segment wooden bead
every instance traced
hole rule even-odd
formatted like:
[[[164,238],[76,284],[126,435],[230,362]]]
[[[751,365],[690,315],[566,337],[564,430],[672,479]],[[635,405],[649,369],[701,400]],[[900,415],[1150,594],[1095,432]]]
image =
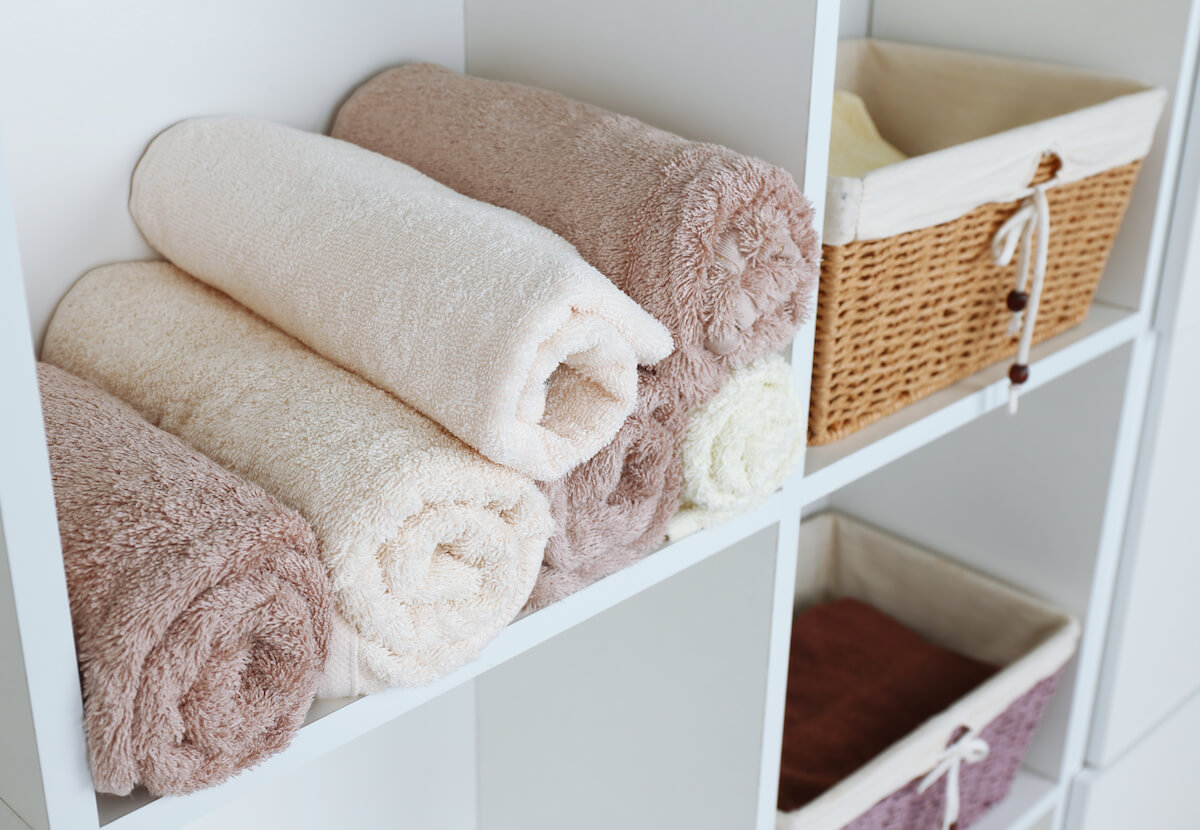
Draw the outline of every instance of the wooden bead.
[[[1006,302],[1008,310],[1012,312],[1021,312],[1026,308],[1028,300],[1028,294],[1022,291],[1012,290],[1007,296]]]
[[[1019,385],[1023,384],[1028,380],[1029,374],[1029,369],[1028,365],[1015,363],[1011,366],[1008,374],[1011,382],[1015,385]]]

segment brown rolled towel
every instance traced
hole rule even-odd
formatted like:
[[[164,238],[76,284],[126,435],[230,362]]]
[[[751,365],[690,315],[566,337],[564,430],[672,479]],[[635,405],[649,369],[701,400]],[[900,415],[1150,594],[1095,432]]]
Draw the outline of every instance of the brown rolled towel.
[[[679,505],[683,474],[681,446],[686,424],[686,412],[673,389],[649,370],[640,372],[637,409],[626,421],[614,440],[592,459],[556,481],[540,484],[558,526],[547,546],[543,563],[527,608],[542,608],[642,558],[664,540],[668,523]]]
[[[784,813],[799,809],[851,774],[895,742],[990,678],[997,668],[931,644],[893,618],[856,599],[840,599],[815,606],[800,615],[793,625],[778,806]]]
[[[432,64],[413,64],[386,71],[357,90],[338,112],[333,135],[402,161],[462,193],[519,212],[568,239],[589,262],[669,329],[676,342],[676,353],[655,367],[658,374],[675,385],[688,406],[714,395],[727,369],[786,346],[807,314],[817,280],[820,250],[810,207],[788,172],[716,145],[692,142],[626,117],[540,89],[464,76]]]
[[[140,784],[154,794],[181,794],[217,784],[285,747],[304,719],[324,666],[331,622],[331,593],[312,531],[298,514],[156,427],[95,386],[48,364],[39,364],[38,371],[66,574],[84,695],[84,718],[94,783],[98,791],[124,795]]]

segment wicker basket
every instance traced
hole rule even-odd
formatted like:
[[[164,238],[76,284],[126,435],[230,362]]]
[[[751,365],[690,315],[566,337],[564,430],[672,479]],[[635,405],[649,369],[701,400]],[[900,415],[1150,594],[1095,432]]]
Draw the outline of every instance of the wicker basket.
[[[1017,337],[1008,332],[1007,294],[1014,288],[1017,265],[995,266],[991,243],[1004,222],[1018,210],[1032,185],[1046,183],[1050,222],[1046,278],[1032,339],[1037,343],[1082,322],[1087,315],[1164,100],[1162,91],[1061,68],[869,40],[844,42],[839,50],[838,85],[861,95],[887,139],[914,157],[858,178],[830,177],[816,332],[809,427],[810,445],[834,441],[1017,351]],[[939,107],[952,114],[939,119]]]
[[[1058,675],[1076,647],[1080,627],[1072,618],[1034,599],[839,514],[824,514],[802,524],[796,598],[801,606],[849,596],[864,601],[896,619],[935,644],[1002,668],[999,672],[948,709],[930,719],[840,783],[800,809],[778,815],[777,830],[940,830],[946,817],[949,775],[955,775],[961,799],[955,820],[964,829],[1006,797],[1042,715],[1051,698]],[[967,735],[987,742],[986,758],[962,758],[951,772],[949,763]],[[921,786],[938,767],[930,786]]]

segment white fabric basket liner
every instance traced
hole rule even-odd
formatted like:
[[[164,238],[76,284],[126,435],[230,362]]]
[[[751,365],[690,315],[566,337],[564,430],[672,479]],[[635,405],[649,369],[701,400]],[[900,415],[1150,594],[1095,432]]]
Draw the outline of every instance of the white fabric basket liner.
[[[1073,656],[1081,630],[1076,620],[1043,602],[842,515],[826,513],[801,524],[796,604],[803,607],[838,598],[856,598],[895,618],[931,642],[970,657],[1004,667],[992,678],[888,748],[866,765],[799,810],[778,816],[777,830],[834,830],[842,827],[909,782],[932,771],[956,730],[963,726],[978,732],[1037,684],[1057,672]]]
[[[951,221],[986,203],[1012,201],[1025,196],[1043,153],[1054,153],[1062,160],[1055,184],[1076,181],[1146,157],[1166,98],[1164,90],[1066,67],[869,39],[840,42],[835,87],[859,94],[884,138],[911,158],[857,177],[828,177],[823,242],[832,245],[882,238]]]

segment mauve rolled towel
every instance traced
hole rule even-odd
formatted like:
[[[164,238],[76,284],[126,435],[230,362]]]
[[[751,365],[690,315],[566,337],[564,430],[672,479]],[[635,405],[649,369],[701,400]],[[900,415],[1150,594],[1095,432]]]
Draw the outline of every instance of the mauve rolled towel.
[[[156,795],[185,793],[217,784],[285,747],[303,721],[324,666],[331,625],[331,593],[312,530],[298,514],[143,419],[125,405],[89,383],[47,364],[39,364],[38,372],[64,561],[84,695],[84,718],[94,783],[98,791],[124,795],[140,784]]]
[[[682,444],[687,414],[673,389],[651,372],[642,369],[639,383],[638,406],[612,441],[598,455],[559,480],[540,484],[558,528],[547,544],[544,561],[527,607],[533,609],[544,607],[637,561],[663,542],[670,519],[678,509],[683,481]]]
[[[931,644],[899,622],[867,604],[855,599],[840,599],[815,606],[797,617],[792,632],[778,807],[785,812],[797,810],[851,774],[894,743],[986,681],[997,671],[995,667]]]
[[[465,76],[432,64],[413,64],[386,71],[359,88],[339,111],[332,134],[408,164],[463,194],[519,212],[568,239],[588,261],[671,331],[677,350],[654,370],[674,384],[689,406],[715,394],[727,369],[786,346],[808,313],[818,277],[820,250],[811,207],[788,172],[719,146],[693,142],[626,117],[541,89]]]

